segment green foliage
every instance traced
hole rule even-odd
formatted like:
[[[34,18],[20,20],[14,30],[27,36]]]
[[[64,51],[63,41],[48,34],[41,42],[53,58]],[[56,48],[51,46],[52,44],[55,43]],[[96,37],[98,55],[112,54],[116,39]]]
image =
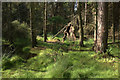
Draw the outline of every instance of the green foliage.
[[[30,50],[30,49],[31,48],[26,46],[30,46],[31,43],[30,38],[30,31],[27,24],[23,22],[24,23],[21,23],[17,20],[16,20],[11,23],[12,25],[10,27],[11,30],[10,31],[8,30],[9,28],[7,30],[6,28],[7,33],[11,34],[7,36],[3,36],[4,39],[2,40],[3,44],[2,43],[3,47],[3,60],[4,60],[4,57],[5,59],[5,61],[4,61],[3,62],[4,68],[2,69],[6,69],[14,67],[14,66],[18,64],[14,64],[14,61],[10,61],[9,59],[6,59],[11,57],[11,59],[13,58],[15,54],[24,55],[28,54]],[[23,61],[21,57],[21,59],[19,58],[17,59],[20,59],[15,61],[15,63],[19,63],[19,60],[21,62],[22,61]],[[8,34],[4,33],[2,34],[6,35]]]
[[[2,63],[2,69],[4,70],[13,68],[18,67],[19,67],[19,65],[23,63],[24,59],[23,59],[20,57],[16,55],[14,56],[13,56],[10,58],[3,58]]]
[[[19,49],[18,53],[20,51],[21,53],[22,48],[30,44],[30,30],[27,25],[26,23],[21,23],[20,25],[20,22],[16,20],[12,22],[12,26],[13,28],[12,32],[15,32],[11,35],[14,37],[13,40],[14,44],[13,42],[14,46],[16,46],[17,50],[19,47]]]
[[[62,16],[53,16],[55,17],[48,18],[48,23],[49,27],[50,25],[49,30],[50,28],[51,30],[50,26],[51,28],[52,27],[53,30],[54,29],[52,32],[54,34],[58,32],[56,31],[59,31],[63,26],[64,25],[68,22],[68,20],[63,18]]]
[[[87,35],[93,35],[94,33],[94,28],[95,26],[92,22],[91,24],[87,24],[87,26],[85,26],[83,30],[84,30],[84,34]]]
[[[30,47],[24,47],[22,51],[26,53],[28,53],[30,51]]]
[[[1,44],[5,47],[2,47],[3,52],[9,53],[10,52],[15,50],[15,52],[12,52],[12,55],[8,54],[6,54],[11,56],[1,58],[2,59],[2,63],[0,62],[2,65],[2,72],[3,78],[33,78],[31,79],[40,78],[118,78],[118,58],[108,56],[104,57],[107,53],[111,53],[113,55],[118,56],[120,48],[120,45],[113,44],[108,46],[107,52],[103,54],[98,54],[93,51],[92,50],[93,43],[93,39],[91,39],[84,41],[84,47],[80,47],[79,44],[79,40],[74,41],[70,41],[67,39],[64,43],[54,42],[54,41],[58,39],[62,41],[61,35],[53,40],[51,36],[51,34],[47,35],[49,41],[53,41],[53,43],[41,42],[43,41],[43,37],[37,37],[37,41],[38,41],[37,47],[33,48],[30,48],[30,32],[31,34],[30,29],[28,25],[30,20],[30,12],[29,14],[30,4],[28,3],[3,3],[2,6],[3,11],[2,9],[3,18],[2,23],[3,23],[2,27],[3,39],[3,44]],[[68,21],[72,21],[70,19],[71,13],[73,16],[73,3],[66,2],[64,3],[48,3],[48,5],[47,10],[49,14],[47,16],[47,32],[57,33]],[[30,6],[33,8],[32,22],[35,27],[34,28],[36,33],[34,34],[38,34],[42,35],[44,23],[44,3],[34,3],[34,6]],[[96,3],[87,2],[87,12],[90,14],[87,14],[87,26],[84,27],[84,34],[92,36],[93,34],[94,29],[95,25],[95,14],[94,12],[96,11],[95,6]],[[111,27],[113,19],[112,18],[109,14],[108,19],[109,23],[108,24],[109,29],[111,28],[109,32],[113,32]],[[113,10],[112,3],[108,3],[109,9],[110,14]],[[82,16],[84,16],[85,9],[82,9]],[[52,18],[51,15],[56,15]],[[113,40],[109,40],[110,43]],[[55,10],[50,10],[53,9]]]
[[[29,45],[30,43],[30,31],[26,23],[23,23],[21,24],[16,20],[12,22],[13,26],[14,28],[15,26],[14,35],[13,33],[14,39],[14,44],[13,42],[14,46],[16,46],[17,51],[15,52],[19,53],[23,51],[22,50],[24,47]]]
[[[48,19],[48,20],[50,23],[50,24],[54,23],[52,24],[65,24],[66,22],[66,21],[63,17],[59,16],[55,16],[53,17]]]
[[[69,58],[66,54],[66,56],[62,56],[58,55],[56,58],[56,61],[53,63],[47,66],[47,71],[44,77],[45,78],[65,78],[66,76],[66,78],[70,75],[69,72],[66,72],[70,69],[71,69],[72,64],[70,58],[70,56]],[[56,74],[56,72],[57,72],[57,73]]]
[[[21,23],[17,20],[16,20],[12,22],[12,29],[13,27],[12,32],[15,32],[11,34],[16,38],[26,38],[31,37],[28,35],[30,35],[29,31],[30,33],[30,29],[29,29],[27,24],[23,22],[24,23]]]
[[[38,47],[31,49],[28,47],[23,48],[23,51],[27,53],[30,50],[31,53],[37,54],[37,56],[34,56],[30,58],[24,63],[25,60],[18,56],[14,56],[7,60],[4,60],[3,63],[7,63],[2,66],[5,67],[3,71],[3,78],[8,78],[6,77],[13,78],[117,78],[118,76],[118,63],[115,61],[119,61],[115,58],[113,58],[113,59],[109,57],[107,58],[95,58],[96,54],[93,50],[92,52],[91,49],[93,43],[93,39],[90,39],[84,42],[86,47],[78,47],[78,45],[79,41],[76,41],[74,47],[72,41],[67,41],[63,44],[62,45],[57,43],[46,43],[39,41],[42,39],[38,40]],[[117,46],[115,45],[109,45],[110,48],[114,48],[110,50],[112,54],[114,49],[120,49],[115,47]],[[68,49],[72,49],[67,51],[66,51],[62,48]],[[101,56],[103,55],[99,55],[97,56]],[[60,39],[59,36],[58,38]],[[11,66],[8,65],[10,64]],[[24,54],[23,56],[25,56]],[[9,66],[9,70],[8,68]],[[15,66],[17,67],[14,67]],[[7,75],[9,76],[6,76]]]
[[[3,63],[2,61],[2,67],[3,65],[2,69],[4,70],[12,68],[12,67],[14,64],[8,59],[4,59]]]

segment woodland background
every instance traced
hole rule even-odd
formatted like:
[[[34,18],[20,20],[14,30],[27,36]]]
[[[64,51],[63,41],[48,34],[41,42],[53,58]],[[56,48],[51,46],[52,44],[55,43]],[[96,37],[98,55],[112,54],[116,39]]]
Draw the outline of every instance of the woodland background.
[[[3,50],[2,57],[2,77],[5,78],[118,78],[119,76],[118,69],[119,71],[118,65],[119,61],[120,39],[120,2],[77,2],[39,2],[3,2],[2,5],[2,52]],[[70,23],[73,25],[75,30],[76,40],[68,39],[68,38],[63,42],[64,31],[65,29],[61,31],[57,36],[53,36]]]

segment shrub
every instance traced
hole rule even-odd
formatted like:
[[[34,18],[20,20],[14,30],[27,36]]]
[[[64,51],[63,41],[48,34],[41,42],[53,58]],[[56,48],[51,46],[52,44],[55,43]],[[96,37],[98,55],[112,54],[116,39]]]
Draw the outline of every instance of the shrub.
[[[19,53],[23,52],[22,49],[30,44],[30,30],[27,24],[23,22],[24,23],[21,23],[17,20],[13,21],[12,21],[10,26],[9,26],[6,28],[4,28],[3,37],[4,40],[9,42],[9,44],[8,47],[7,45],[5,49],[10,46],[9,45],[11,45],[11,43],[14,50],[15,48],[15,53]],[[5,45],[7,44],[4,44],[5,42],[2,44]]]

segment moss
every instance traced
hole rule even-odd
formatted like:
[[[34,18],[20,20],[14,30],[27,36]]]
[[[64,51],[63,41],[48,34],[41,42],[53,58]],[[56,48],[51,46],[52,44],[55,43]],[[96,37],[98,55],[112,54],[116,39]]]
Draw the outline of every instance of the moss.
[[[65,43],[61,45],[62,44],[54,43],[45,43],[41,41],[38,38],[38,47],[30,49],[31,48],[24,48],[24,50],[26,53],[30,51],[32,53],[37,54],[37,56],[35,56],[27,60],[27,62],[21,62],[25,60],[16,55],[7,60],[4,60],[3,63],[4,64],[3,67],[4,68],[3,73],[4,71],[3,77],[12,78],[114,78],[112,77],[117,78],[118,76],[118,59],[109,57],[107,58],[100,58],[100,55],[99,55],[93,51],[91,51],[91,48],[93,43],[93,39],[89,39],[83,43],[87,46],[83,47],[78,47],[79,41],[77,41],[74,43],[71,42],[73,41],[65,41]],[[118,51],[120,48],[115,45],[109,45],[109,50],[107,50],[111,52],[111,54],[118,55],[117,49]],[[17,65],[17,67],[11,68],[15,65]],[[62,38],[57,37],[60,39]]]

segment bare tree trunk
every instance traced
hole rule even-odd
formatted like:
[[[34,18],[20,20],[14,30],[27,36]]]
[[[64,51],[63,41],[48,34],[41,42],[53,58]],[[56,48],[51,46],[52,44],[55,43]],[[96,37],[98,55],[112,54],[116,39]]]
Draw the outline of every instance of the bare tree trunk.
[[[58,14],[58,11],[59,3],[58,1],[56,4],[55,2],[55,16],[59,15]]]
[[[80,44],[79,44],[81,47],[84,46],[83,42],[84,34],[82,22],[81,7],[81,6],[79,2],[78,3],[78,12],[79,18],[78,16],[79,24],[80,33],[79,36],[80,40]]]
[[[75,2],[72,2],[71,11],[72,15],[74,12],[74,6]]]
[[[51,13],[52,11],[52,17],[56,16],[55,15],[55,9],[54,2],[50,3],[52,4],[52,8]],[[54,34],[54,24],[53,22],[51,28],[52,34]]]
[[[44,41],[45,43],[47,39],[46,26],[46,22],[47,24],[46,18],[47,14],[46,16],[47,10],[46,11],[47,5],[47,4],[48,3],[44,2],[45,9],[44,10],[44,26],[43,31],[44,29],[43,33],[44,31]]]
[[[95,22],[94,35],[94,47],[93,45],[95,51],[95,48],[97,40],[97,1],[95,7],[96,7],[96,11],[95,15],[96,13],[95,18]]]
[[[106,34],[105,35],[106,37],[105,37],[105,48],[107,49],[108,47],[107,43],[108,43],[108,3],[106,3],[105,12],[106,14],[105,13],[106,27],[105,27],[106,32],[105,32]],[[106,51],[106,50],[105,51]]]
[[[98,27],[97,32],[98,30],[97,35],[97,41],[96,48],[96,52],[100,51],[100,53],[102,53],[106,51],[107,45],[107,33],[108,35],[107,30],[107,3],[103,2],[99,2],[98,5],[98,19],[97,17],[98,23]]]
[[[50,3],[52,4],[52,8],[51,13],[52,11],[52,17],[56,16],[55,15],[54,13],[55,13],[54,7],[55,9],[54,2]]]
[[[59,15],[64,17],[65,13],[64,15],[64,9],[63,11],[64,6],[63,8],[63,2],[60,2],[59,5]]]
[[[34,3],[30,3],[30,23],[31,33],[31,37],[32,47],[33,49],[36,45],[37,44],[35,31],[34,26],[35,28],[34,22],[35,18],[34,20]]]
[[[119,29],[119,11],[118,13],[119,9],[119,3],[118,2],[114,2],[113,5],[113,42],[115,42],[115,32],[118,27]]]
[[[112,37],[113,41],[114,43],[115,41],[115,17],[116,13],[115,6],[116,6],[114,2],[113,5],[113,39]]]
[[[8,22],[8,30],[11,31],[12,30],[11,26],[13,25],[11,25],[12,19],[11,15],[12,17],[11,13],[12,15],[12,4],[10,3],[8,3],[9,7],[9,11],[8,9],[9,14],[8,17],[9,15]],[[13,42],[13,38],[12,34],[8,34],[9,36],[9,40],[12,44]]]
[[[120,39],[120,5],[119,6],[119,15],[118,19],[119,17],[119,22],[118,33],[118,43]],[[120,4],[120,2],[118,3]]]
[[[87,25],[87,2],[85,2],[85,28]]]

